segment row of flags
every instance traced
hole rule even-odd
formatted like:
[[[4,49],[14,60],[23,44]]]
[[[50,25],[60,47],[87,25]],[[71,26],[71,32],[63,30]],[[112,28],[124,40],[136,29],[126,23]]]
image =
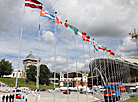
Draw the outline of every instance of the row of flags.
[[[37,0],[25,0],[25,6],[28,7],[40,9],[40,16],[49,18],[51,20],[55,23],[56,23],[65,27],[66,27],[66,29],[71,31],[75,33],[75,35],[80,37],[84,40],[82,41],[87,41],[88,43],[93,44],[93,46],[97,52],[98,50],[99,49],[100,50],[102,50],[108,53],[110,53],[110,55],[115,56],[115,53],[110,50],[106,49],[108,48],[102,45],[99,45],[96,41],[92,41],[90,38],[90,36],[87,36],[85,32],[79,32],[79,29],[71,25],[66,22],[62,22],[59,18],[59,17],[56,16],[56,17],[53,15],[49,13],[44,9],[43,8],[42,6],[43,4]],[[96,48],[96,44],[98,47],[98,49]]]

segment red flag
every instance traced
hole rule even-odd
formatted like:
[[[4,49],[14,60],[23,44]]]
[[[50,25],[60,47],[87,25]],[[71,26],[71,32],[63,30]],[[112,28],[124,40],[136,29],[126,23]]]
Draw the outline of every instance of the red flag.
[[[27,1],[34,3],[44,5],[42,3],[36,0],[24,0]]]
[[[68,24],[66,23],[63,25],[66,27],[68,27]]]
[[[84,32],[82,32],[82,38],[86,37],[86,33]]]
[[[63,25],[62,21],[60,21],[59,24]]]
[[[25,6],[28,7],[35,8],[42,9],[42,3],[36,0],[25,0]]]
[[[47,12],[42,9],[40,11],[40,16],[47,14],[49,14]]]
[[[56,23],[58,23],[59,25],[60,21],[59,23],[59,19],[60,18],[56,17]]]
[[[86,39],[87,42],[89,42],[89,39]]]
[[[84,39],[83,37],[83,41],[86,41],[85,37]]]
[[[90,39],[90,36],[86,36],[87,39]]]

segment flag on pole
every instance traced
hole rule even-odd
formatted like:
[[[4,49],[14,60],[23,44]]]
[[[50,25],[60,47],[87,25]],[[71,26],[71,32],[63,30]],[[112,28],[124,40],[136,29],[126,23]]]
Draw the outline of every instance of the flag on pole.
[[[106,47],[102,45],[98,45],[98,49],[105,50],[106,50],[107,47]]]
[[[65,21],[64,25],[67,29],[68,25]]]
[[[40,16],[49,18],[49,19],[53,20],[54,23],[55,20],[55,16],[51,14],[48,13],[45,9],[41,9],[40,12]]]
[[[115,53],[114,52],[110,52],[111,57],[112,56],[115,56]]]
[[[110,51],[112,50],[106,50],[108,49],[104,50],[108,53],[112,52]]]
[[[35,8],[42,9],[42,5],[44,5],[42,3],[36,0],[25,0],[25,6],[28,7]]]
[[[68,30],[73,31],[74,31],[75,35],[78,35],[78,29],[75,27],[69,24],[68,25]]]
[[[98,50],[95,45],[93,45],[96,51],[98,51]]]

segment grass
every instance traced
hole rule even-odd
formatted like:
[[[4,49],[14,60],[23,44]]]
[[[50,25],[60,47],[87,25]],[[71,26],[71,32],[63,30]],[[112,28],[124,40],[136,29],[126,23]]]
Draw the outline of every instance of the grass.
[[[32,83],[30,85],[26,84],[26,79],[22,78],[18,78],[18,83],[17,84],[19,88],[19,86],[22,87],[27,87],[33,90],[36,89],[36,82],[29,81],[29,83]],[[17,78],[0,78],[0,81],[10,86],[11,86],[15,87],[16,79]],[[40,84],[39,85],[39,89],[47,89],[45,90],[50,89],[54,89],[54,86],[44,86]],[[60,86],[56,86],[57,88]]]
[[[129,99],[123,102],[138,102],[138,94],[137,96]]]

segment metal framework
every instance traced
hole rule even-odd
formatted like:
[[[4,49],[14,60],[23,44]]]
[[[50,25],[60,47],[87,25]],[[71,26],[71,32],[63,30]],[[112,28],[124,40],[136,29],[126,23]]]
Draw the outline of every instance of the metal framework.
[[[121,59],[117,58],[100,58],[92,60],[89,64],[89,67],[92,72],[94,73],[93,75],[95,76],[97,73],[99,77],[100,75],[100,74],[96,72],[93,72],[94,70],[94,68],[98,68],[100,71],[103,77],[107,84],[109,82],[115,82],[113,81],[128,83],[126,82],[130,83],[131,82],[130,77],[131,79],[131,73],[135,71],[136,70],[138,70],[138,65],[131,63],[125,60],[120,58]],[[108,81],[108,82],[106,81],[107,79]]]

